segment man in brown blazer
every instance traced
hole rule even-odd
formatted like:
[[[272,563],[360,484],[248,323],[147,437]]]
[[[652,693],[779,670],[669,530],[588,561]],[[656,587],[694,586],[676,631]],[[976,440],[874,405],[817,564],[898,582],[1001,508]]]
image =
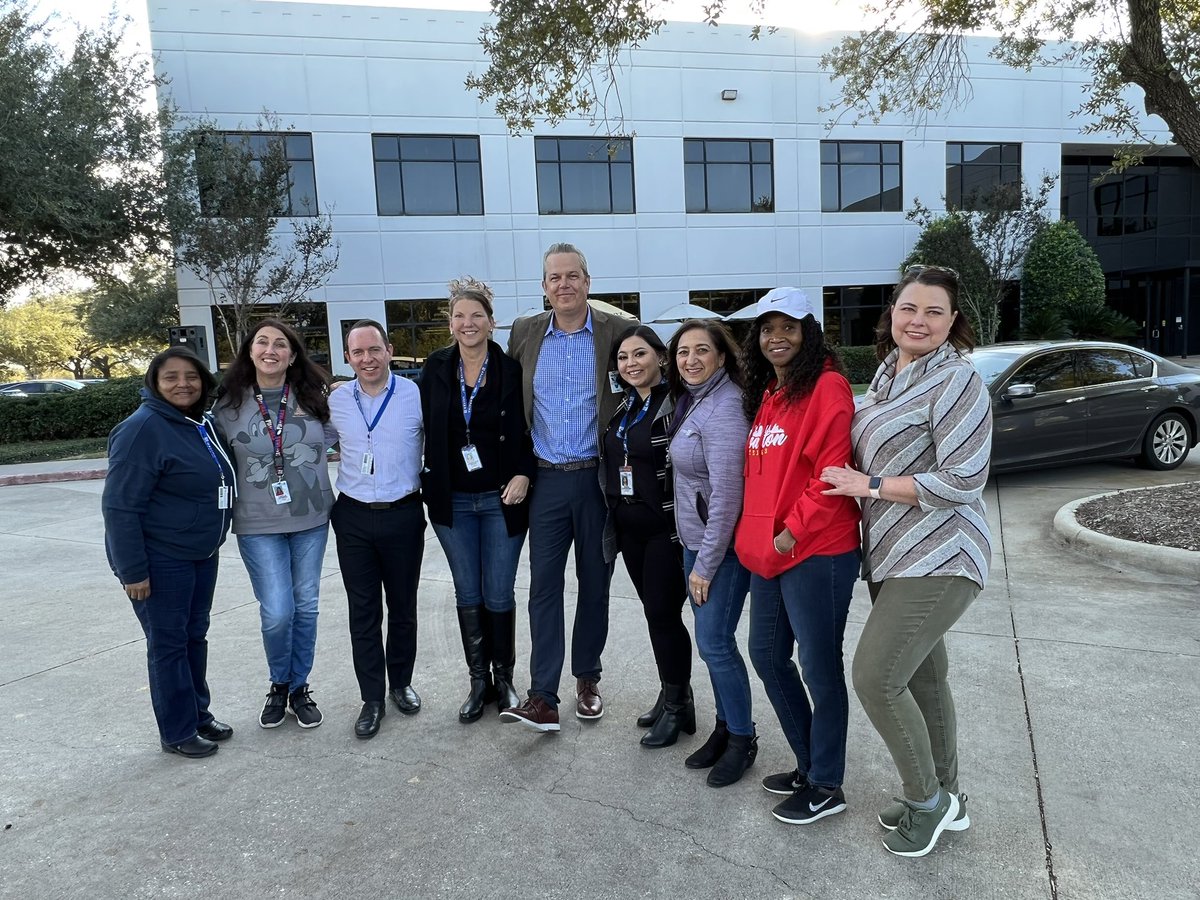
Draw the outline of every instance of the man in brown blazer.
[[[576,716],[591,721],[604,715],[598,686],[608,627],[609,585],[613,567],[604,561],[602,540],[607,507],[597,479],[600,425],[612,418],[622,396],[613,390],[608,367],[612,349],[620,333],[633,323],[593,309],[587,302],[590,281],[585,256],[571,244],[555,243],[543,254],[543,288],[552,310],[514,321],[507,352],[522,364],[525,404],[539,470],[530,493],[530,571],[531,687],[526,702],[501,714],[503,721],[518,722],[540,732],[559,731],[558,688],[565,656],[564,594],[567,555],[574,543],[578,594],[571,649],[572,671],[576,678]]]

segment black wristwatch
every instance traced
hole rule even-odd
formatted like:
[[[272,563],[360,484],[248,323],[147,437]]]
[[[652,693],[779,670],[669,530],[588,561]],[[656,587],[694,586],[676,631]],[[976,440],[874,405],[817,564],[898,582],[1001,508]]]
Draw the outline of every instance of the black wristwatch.
[[[869,493],[870,497],[877,500],[881,498],[880,492],[882,485],[882,476],[871,476],[869,479]]]

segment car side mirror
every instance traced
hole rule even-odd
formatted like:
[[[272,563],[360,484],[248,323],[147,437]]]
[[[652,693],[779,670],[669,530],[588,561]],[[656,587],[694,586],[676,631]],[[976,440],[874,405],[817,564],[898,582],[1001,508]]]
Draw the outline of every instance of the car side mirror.
[[[1003,399],[1009,399],[1026,398],[1035,396],[1037,392],[1035,386],[1031,384],[1012,384],[1007,387],[1003,395]]]

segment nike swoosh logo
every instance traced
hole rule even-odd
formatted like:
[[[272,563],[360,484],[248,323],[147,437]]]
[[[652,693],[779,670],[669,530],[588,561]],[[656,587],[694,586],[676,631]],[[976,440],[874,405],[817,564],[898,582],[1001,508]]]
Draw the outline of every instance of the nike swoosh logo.
[[[828,804],[832,798],[828,797],[819,804],[815,805],[810,802],[809,807],[810,812],[818,812]]]

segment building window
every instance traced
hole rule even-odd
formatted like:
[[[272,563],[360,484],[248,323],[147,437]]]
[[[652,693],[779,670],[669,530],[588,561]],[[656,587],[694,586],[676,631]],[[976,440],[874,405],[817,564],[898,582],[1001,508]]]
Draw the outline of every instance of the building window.
[[[900,211],[902,207],[901,172],[901,143],[894,142],[821,141],[822,212]]]
[[[386,135],[372,135],[378,212],[379,216],[416,215],[483,215],[483,205],[479,138],[474,136]]]
[[[314,161],[311,134],[290,132],[221,132],[204,136],[201,140],[218,142],[216,152],[220,152],[222,146],[248,151],[252,160],[256,162],[263,160],[271,153],[273,144],[281,148],[287,162],[288,184],[286,202],[273,212],[277,215],[291,217],[316,216],[318,212]],[[204,215],[221,215],[220,211],[213,208],[213,191],[204,184],[206,166],[201,165],[200,205]]]
[[[635,210],[633,175],[632,141],[627,138],[602,139],[537,137],[534,142],[540,214],[632,214]]]
[[[769,287],[752,289],[710,290],[699,290],[689,291],[688,302],[723,316],[729,315],[752,304],[769,291]]]
[[[451,339],[448,325],[447,304],[445,300],[394,300],[385,302],[386,326],[390,343],[393,347],[392,368],[400,374],[410,375],[421,367],[428,355],[437,349],[449,345]]]
[[[623,293],[590,293],[588,297],[589,301],[598,301],[613,307],[640,320],[640,294],[635,292],[625,292]],[[549,299],[543,295],[543,309],[547,311],[552,309]]]
[[[951,143],[946,144],[947,174],[946,199],[948,206],[963,209],[979,209],[984,199],[1001,188],[1012,189],[1010,203],[1019,207],[1020,167],[1021,144],[1009,143]]]
[[[1119,181],[1106,181],[1095,186],[1092,190],[1098,236],[1108,237],[1153,230],[1156,226],[1155,211],[1157,207],[1157,175],[1130,175]]]
[[[894,285],[857,285],[859,286],[827,287],[823,290],[824,317],[823,328],[827,341],[843,346],[871,346],[875,344],[875,327],[890,299]]]
[[[290,303],[281,314],[279,304],[255,304],[250,311],[248,324],[251,328],[264,318],[277,318],[292,327],[303,340],[310,359],[326,370],[330,370],[330,346],[326,304],[322,302]],[[235,357],[237,343],[234,311],[230,305],[213,305],[211,309],[213,326],[214,348],[219,367],[227,367]]]
[[[684,156],[686,210],[690,213],[751,212],[772,212],[774,208],[773,193],[773,156],[771,140],[684,139]]]

